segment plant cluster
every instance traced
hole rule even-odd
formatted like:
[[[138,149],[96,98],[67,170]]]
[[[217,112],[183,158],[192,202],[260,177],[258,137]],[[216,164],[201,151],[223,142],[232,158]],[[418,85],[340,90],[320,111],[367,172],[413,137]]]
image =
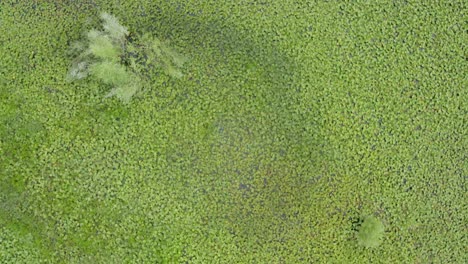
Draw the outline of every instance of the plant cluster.
[[[382,241],[384,230],[384,226],[380,220],[373,216],[368,216],[364,218],[362,223],[358,230],[357,236],[358,244],[362,246],[369,247],[375,247],[379,246]]]
[[[142,87],[145,79],[148,79],[148,74],[154,72],[152,69],[163,69],[169,76],[180,78],[182,74],[179,69],[186,59],[170,48],[163,42],[149,34],[144,34],[136,41],[129,37],[130,34],[127,28],[119,24],[118,19],[107,13],[102,13],[101,18],[103,22],[103,29],[99,30],[93,29],[87,33],[87,38],[83,41],[74,43],[70,50],[72,54],[79,54],[74,60],[66,78],[71,81],[78,80],[91,76],[103,83],[112,87],[112,89],[105,97],[115,96],[125,103],[129,102],[134,94]]]

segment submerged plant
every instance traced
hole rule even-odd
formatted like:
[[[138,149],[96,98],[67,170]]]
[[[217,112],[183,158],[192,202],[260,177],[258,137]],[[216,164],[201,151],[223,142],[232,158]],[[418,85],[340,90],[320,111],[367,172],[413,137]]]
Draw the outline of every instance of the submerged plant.
[[[357,236],[358,244],[362,246],[369,247],[377,247],[382,241],[383,236],[384,232],[384,226],[380,220],[373,216],[368,216],[364,218],[362,223],[358,230]]]
[[[124,102],[129,102],[134,94],[142,87],[145,78],[150,69],[157,68],[161,68],[169,75],[173,77],[181,77],[182,73],[178,69],[184,63],[185,59],[167,46],[158,39],[147,34],[145,34],[140,38],[140,42],[133,42],[129,40],[129,32],[127,28],[119,24],[118,19],[108,13],[102,13],[101,18],[103,23],[102,30],[93,29],[87,33],[87,37],[85,41],[74,43],[69,51],[73,54],[78,54],[74,60],[66,78],[71,81],[75,80],[79,80],[90,76],[113,88],[105,97],[115,96]]]

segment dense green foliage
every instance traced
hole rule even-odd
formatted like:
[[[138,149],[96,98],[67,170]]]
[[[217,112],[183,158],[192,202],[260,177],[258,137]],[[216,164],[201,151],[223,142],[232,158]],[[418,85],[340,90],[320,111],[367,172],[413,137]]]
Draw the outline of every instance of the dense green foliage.
[[[466,182],[467,124],[466,1],[308,1],[130,0],[36,1],[1,0],[0,13],[0,263],[150,263],[466,263]],[[386,228],[379,247],[360,247],[356,235],[356,221],[363,215],[375,215]],[[123,98],[132,98],[128,104],[103,97],[118,86]],[[68,82],[65,77],[71,71],[80,81]],[[101,18],[104,11],[119,19]],[[185,59],[175,54],[184,54],[190,59],[180,68]]]
[[[384,231],[384,227],[380,220],[373,216],[368,216],[363,219],[364,220],[360,226],[357,235],[358,244],[366,247],[377,247],[382,241]]]
[[[153,38],[148,34],[144,34],[139,41],[135,43],[126,39],[130,36],[127,28],[119,24],[118,19],[107,13],[102,13],[100,16],[103,22],[103,32],[93,29],[88,32],[86,40],[74,43],[71,47],[70,54],[79,53],[77,57],[75,58],[67,76],[68,80],[77,80],[85,78],[90,74],[100,81],[113,87],[111,92],[106,97],[116,96],[123,102],[128,103],[132,97],[140,88],[143,84],[142,73],[152,67],[161,67],[165,72],[171,76],[181,78],[182,74],[176,67],[181,67],[186,60],[164,44],[158,38]]]
[[[114,89],[105,97],[116,96],[124,102],[128,103],[132,97],[139,89],[141,85],[141,79],[133,72],[127,70],[125,66],[121,64],[121,57],[124,56],[126,39],[129,34],[127,28],[121,26],[116,18],[107,13],[102,13],[101,18],[103,21],[103,31],[92,29],[87,34],[87,39],[81,42],[74,43],[71,48],[71,53],[79,52],[79,55],[75,58],[67,76],[69,80],[79,80],[91,75],[105,84],[111,85]]]

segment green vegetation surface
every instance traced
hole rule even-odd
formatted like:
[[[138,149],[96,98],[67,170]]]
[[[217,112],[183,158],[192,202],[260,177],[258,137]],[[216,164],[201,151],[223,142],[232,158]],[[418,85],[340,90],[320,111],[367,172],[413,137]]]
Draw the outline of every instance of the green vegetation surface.
[[[0,5],[0,263],[467,263],[467,123],[467,2],[462,0],[444,1],[316,1],[124,0],[1,0]],[[175,79],[161,69],[139,67],[146,81],[127,104],[107,95],[112,87],[92,78],[69,83],[66,77],[74,58],[68,54],[73,43],[86,38],[86,33],[101,26],[100,15],[104,12],[114,15],[128,30],[130,38],[147,34],[162,41],[187,59]],[[377,235],[370,234],[372,247],[361,246],[358,240],[363,221],[372,218]]]

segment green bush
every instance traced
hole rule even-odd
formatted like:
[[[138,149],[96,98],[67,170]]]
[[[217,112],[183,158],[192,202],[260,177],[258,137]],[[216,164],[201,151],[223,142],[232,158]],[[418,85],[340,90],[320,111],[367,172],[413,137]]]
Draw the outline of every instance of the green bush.
[[[117,62],[121,53],[120,47],[114,44],[108,36],[98,31],[93,30],[88,33],[88,38],[90,43],[89,46],[89,52],[97,58],[104,60],[108,60]]]
[[[181,56],[171,49],[164,43],[158,39],[147,34],[143,34],[140,38],[134,37],[137,41],[134,43],[128,41],[129,32],[127,28],[119,24],[118,20],[113,16],[104,12],[101,16],[103,24],[103,30],[100,31],[95,29],[88,32],[86,41],[78,42],[73,44],[70,49],[70,53],[76,56],[66,78],[70,81],[79,80],[91,76],[105,84],[112,86],[112,91],[105,96],[108,97],[115,96],[124,102],[129,102],[134,94],[142,87],[144,78],[147,73],[153,73],[148,69],[161,68],[170,76],[179,78],[183,75],[179,69],[185,61],[185,58]]]
[[[131,100],[132,96],[137,92],[140,87],[136,81],[132,82],[131,82],[121,85],[120,85],[111,90],[111,92],[106,95],[106,98],[109,97],[115,96],[122,101],[122,102],[127,103]]]
[[[101,18],[103,21],[103,25],[104,33],[105,31],[115,43],[123,45],[129,33],[127,28],[119,24],[118,20],[113,16],[107,13],[103,13],[101,14]]]
[[[103,83],[108,84],[115,86],[124,85],[126,84],[134,77],[132,73],[127,71],[125,67],[117,63],[110,61],[101,61],[103,62],[98,62],[90,66],[90,71],[93,75],[95,77],[103,82]]]
[[[369,247],[377,247],[382,241],[384,230],[384,226],[380,220],[373,216],[368,216],[364,218],[362,223],[358,230],[357,236],[358,244],[362,246]]]
[[[164,69],[165,73],[173,77],[179,78],[183,76],[179,69],[185,62],[186,58],[182,56],[169,47],[168,45],[157,38],[153,37],[146,33],[142,38],[142,43],[145,47],[149,63],[155,63],[159,67]]]

